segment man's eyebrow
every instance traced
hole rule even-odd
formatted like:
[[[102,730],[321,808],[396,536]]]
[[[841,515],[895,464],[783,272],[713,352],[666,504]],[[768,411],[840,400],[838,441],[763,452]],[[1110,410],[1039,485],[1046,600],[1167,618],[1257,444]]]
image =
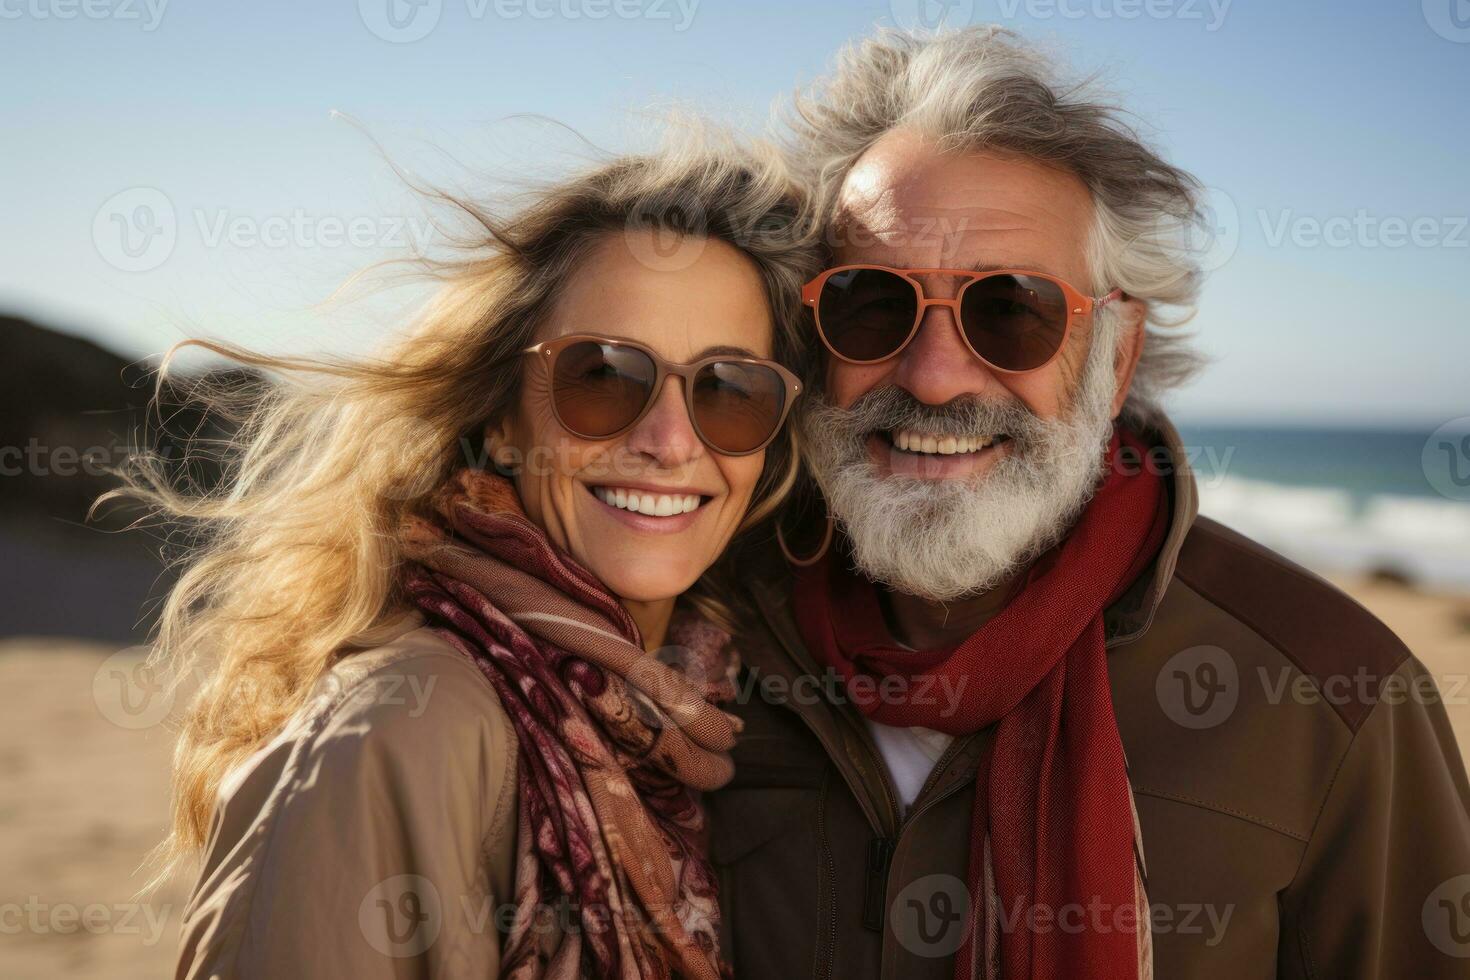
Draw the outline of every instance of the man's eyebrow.
[[[694,356],[691,360],[698,360],[713,356],[731,356],[755,358],[759,359],[760,355],[747,348],[729,345],[713,345],[705,348]]]

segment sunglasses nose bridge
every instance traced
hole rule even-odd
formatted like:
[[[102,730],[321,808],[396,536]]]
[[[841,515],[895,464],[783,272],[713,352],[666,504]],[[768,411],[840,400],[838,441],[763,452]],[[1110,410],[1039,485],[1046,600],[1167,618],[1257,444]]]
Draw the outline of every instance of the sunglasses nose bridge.
[[[626,434],[630,448],[658,457],[682,460],[700,454],[703,445],[694,420],[688,392],[692,389],[689,375],[679,370],[669,369],[657,380],[636,420],[629,427]]]
[[[676,365],[668,365],[656,380],[653,388],[649,393],[640,422],[661,410],[661,403],[666,399],[678,406],[677,411],[681,411],[686,422],[692,426],[689,393],[692,389],[691,376]]]
[[[936,307],[947,308],[951,315],[951,325],[960,335],[960,341],[968,347],[968,341],[963,337],[964,332],[961,320],[960,303],[958,298],[934,298],[922,296],[917,311],[914,331],[912,336],[916,337],[922,329],[930,307]]]
[[[929,307],[934,306],[939,306],[948,307],[954,315],[958,316],[959,306],[960,302],[958,298],[936,298],[925,296],[920,300],[919,307],[919,314],[921,318]]]
[[[979,357],[964,334],[964,324],[960,319],[960,300],[956,298],[940,298],[924,297],[919,302],[919,312],[915,318],[913,332],[904,347],[909,347],[919,337],[932,306],[950,310],[950,325],[964,349],[974,356]]]

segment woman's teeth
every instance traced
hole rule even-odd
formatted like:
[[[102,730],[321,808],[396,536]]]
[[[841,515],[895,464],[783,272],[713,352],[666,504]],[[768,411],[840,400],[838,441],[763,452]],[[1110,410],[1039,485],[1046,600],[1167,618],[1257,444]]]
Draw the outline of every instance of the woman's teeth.
[[[937,436],[906,430],[900,430],[892,433],[892,442],[898,449],[910,452],[945,455],[974,452],[991,445],[995,438],[991,436]]]
[[[700,505],[701,499],[700,495],[670,494],[660,494],[612,487],[596,486],[591,489],[599,500],[611,506],[651,516],[664,517],[690,512]]]

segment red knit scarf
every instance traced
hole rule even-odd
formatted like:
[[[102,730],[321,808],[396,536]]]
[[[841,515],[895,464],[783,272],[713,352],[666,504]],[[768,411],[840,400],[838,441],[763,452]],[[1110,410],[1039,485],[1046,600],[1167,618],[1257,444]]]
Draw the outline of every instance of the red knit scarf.
[[[1154,559],[1167,526],[1167,499],[1162,481],[1139,465],[1147,449],[1134,435],[1121,430],[1108,447],[1108,473],[1067,539],[1034,564],[1007,606],[969,638],[950,648],[915,652],[894,646],[884,622],[875,585],[829,559],[805,569],[796,586],[796,614],[803,637],[815,657],[841,674],[861,711],[881,724],[930,728],[958,736],[997,726],[990,752],[979,769],[967,880],[975,911],[955,966],[958,980],[987,976],[994,965],[1007,980],[1063,977],[1134,978],[1150,971],[1147,913],[1135,847],[1137,824],[1106,669],[1103,614]],[[905,678],[911,696],[895,695],[892,680],[874,697],[874,678]],[[863,697],[852,684],[863,675]],[[958,692],[956,697],[936,697],[934,691]]]

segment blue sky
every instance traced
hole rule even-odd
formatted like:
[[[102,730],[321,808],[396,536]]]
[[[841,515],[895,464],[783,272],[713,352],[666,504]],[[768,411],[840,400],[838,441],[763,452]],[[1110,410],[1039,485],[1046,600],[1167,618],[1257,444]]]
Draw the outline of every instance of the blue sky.
[[[0,172],[6,228],[0,239],[0,307],[82,332],[132,356],[159,352],[186,335],[207,334],[274,351],[367,348],[402,321],[415,293],[393,293],[348,308],[318,305],[344,276],[424,231],[424,216],[372,143],[417,175],[489,195],[503,178],[544,176],[579,160],[575,139],[522,113],[551,117],[607,150],[644,142],[649,109],[689,104],[756,130],[773,100],[820,74],[840,45],[880,24],[915,26],[922,15],[1004,23],[1057,50],[1081,70],[1097,70],[1142,118],[1165,153],[1212,187],[1221,231],[1195,332],[1215,364],[1174,406],[1183,418],[1435,424],[1470,412],[1465,379],[1470,329],[1470,3],[1465,0],[984,0],[772,3],[729,0],[419,0],[327,0],[230,4],[175,0],[0,0]],[[126,239],[167,225],[174,235]]]

